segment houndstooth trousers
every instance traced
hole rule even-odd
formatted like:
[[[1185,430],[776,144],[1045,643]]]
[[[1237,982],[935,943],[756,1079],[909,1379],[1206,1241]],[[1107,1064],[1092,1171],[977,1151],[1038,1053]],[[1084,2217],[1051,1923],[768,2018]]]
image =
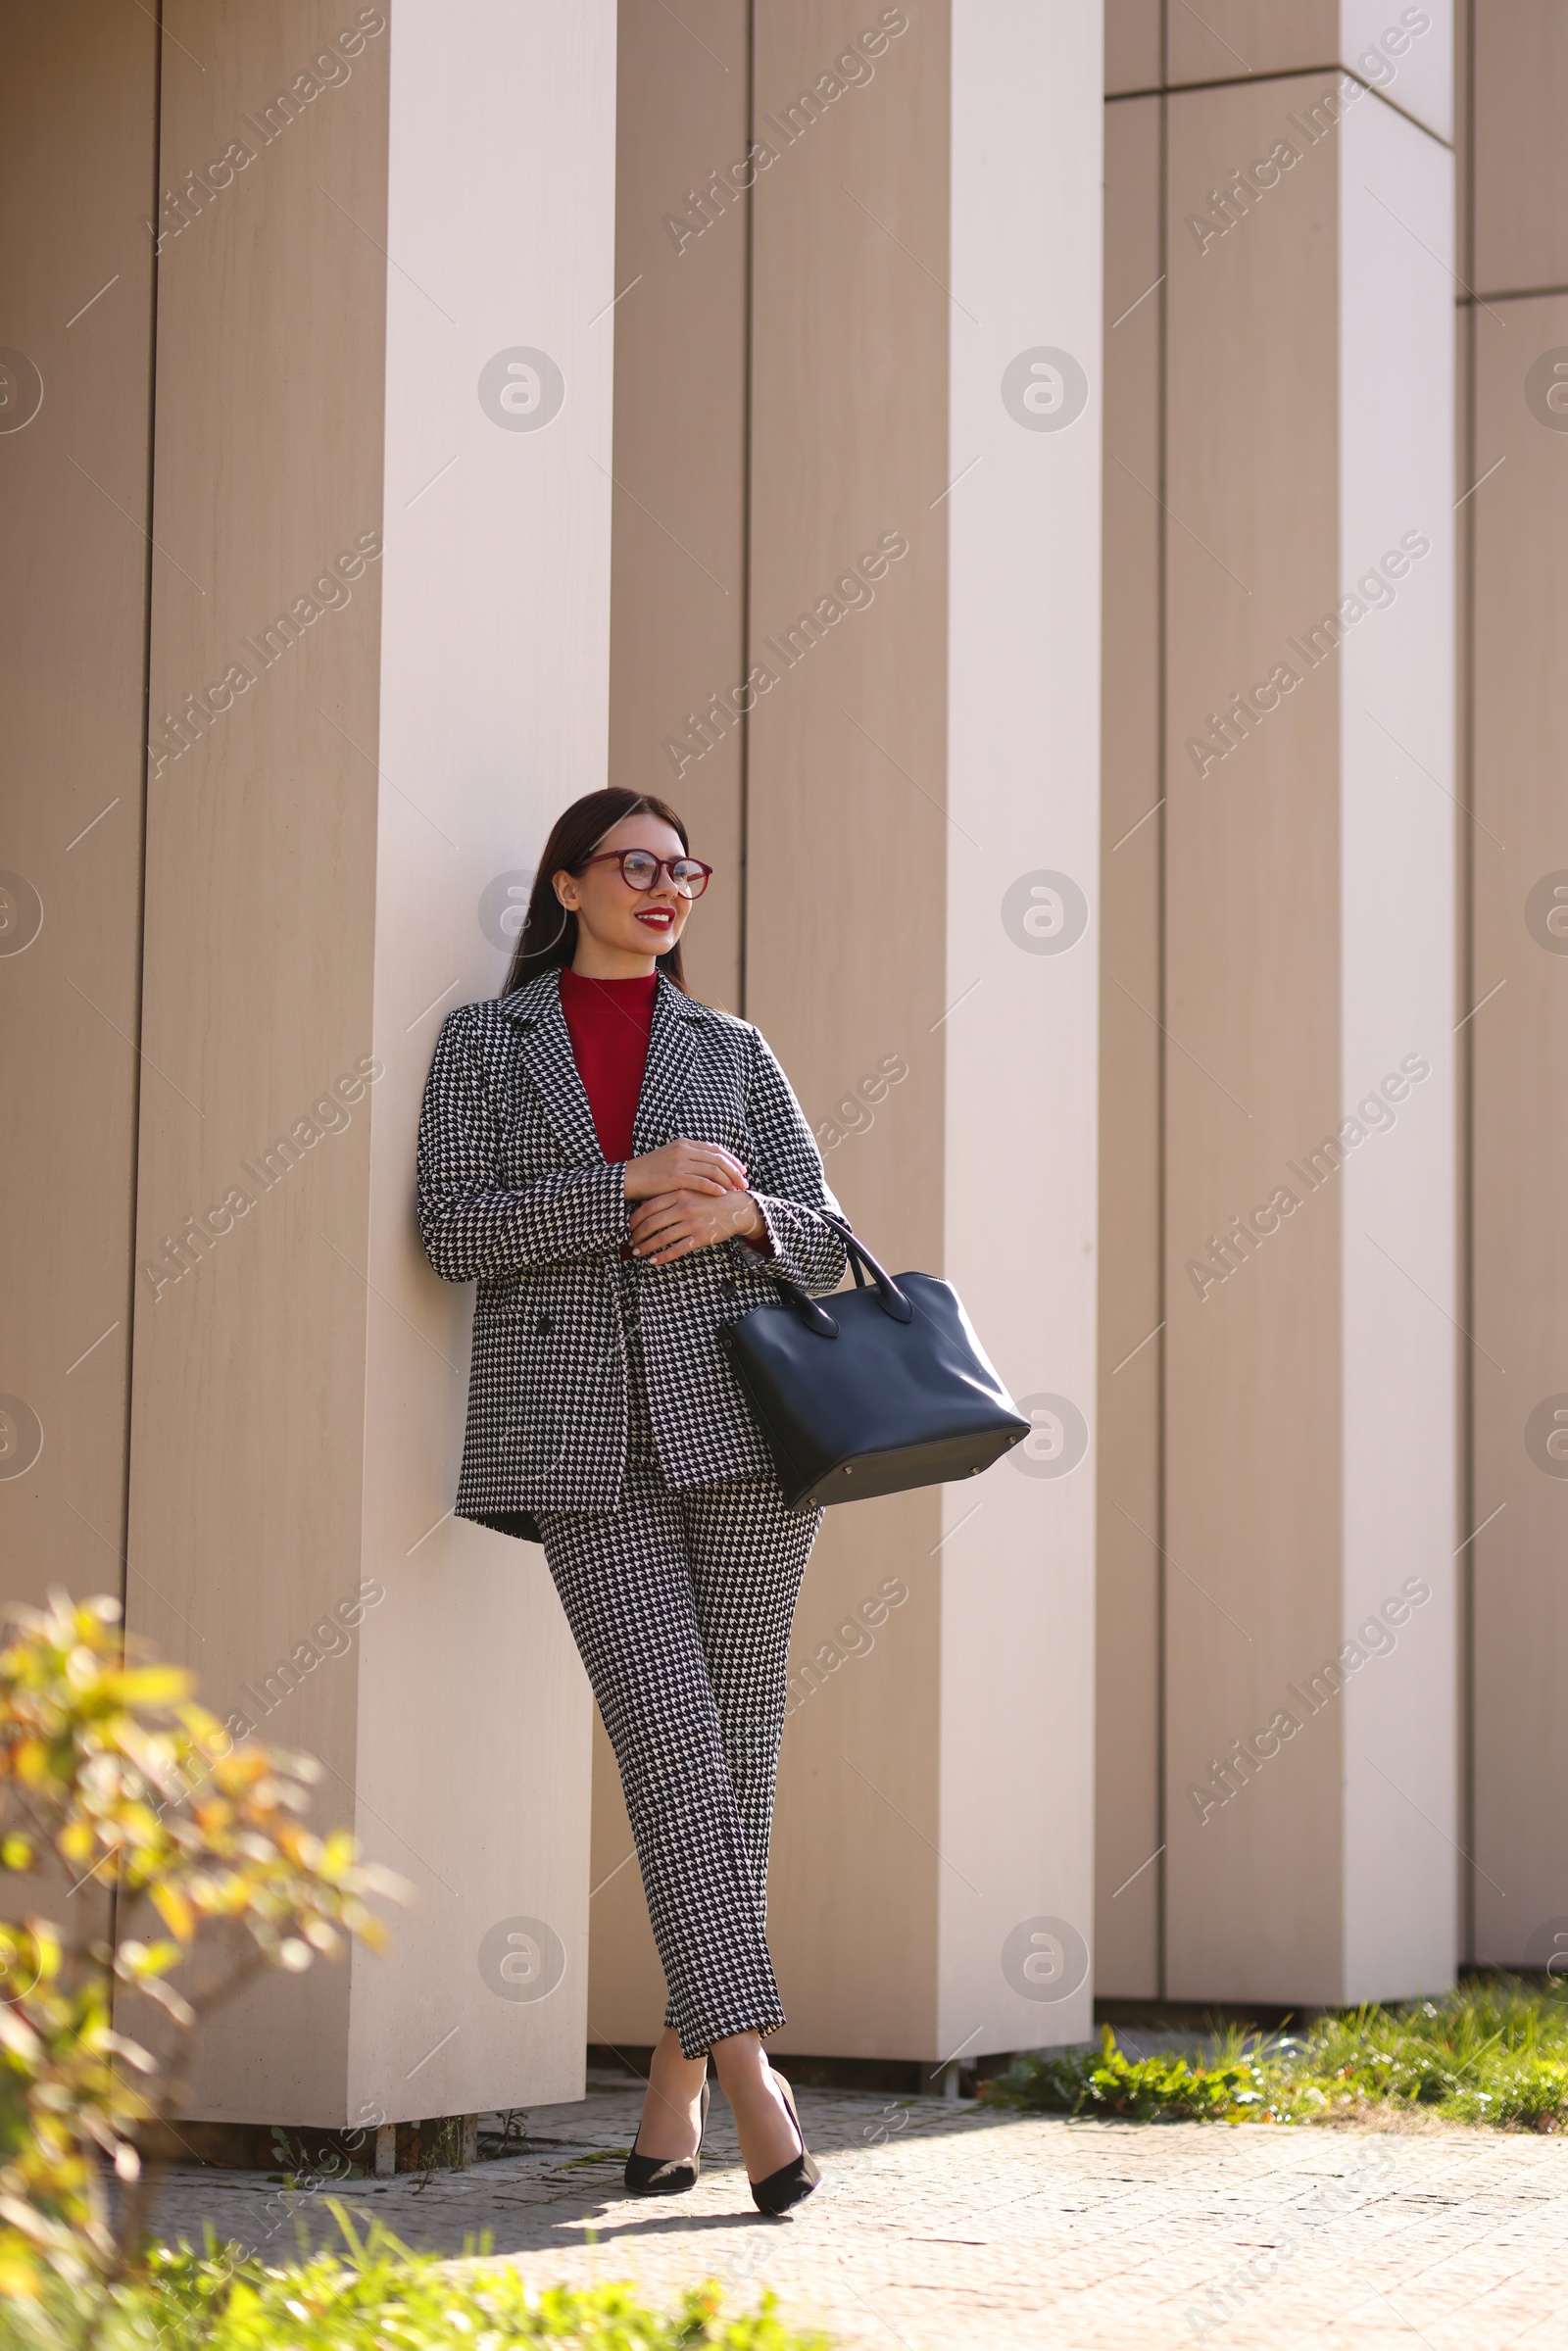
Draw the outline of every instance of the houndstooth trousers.
[[[619,1276],[628,1296],[629,1448],[621,1501],[610,1511],[539,1510],[535,1513],[548,1564],[613,1748],[668,1995],[664,2023],[675,2028],[686,2058],[704,2055],[715,2040],[748,2030],[768,2035],[785,2022],[765,1936],[765,1887],[777,1763],[786,1700],[787,1654],[796,1603],[822,1511],[789,1512],[772,1474],[670,1493],[658,1464],[634,1304],[641,1265],[623,1259]]]

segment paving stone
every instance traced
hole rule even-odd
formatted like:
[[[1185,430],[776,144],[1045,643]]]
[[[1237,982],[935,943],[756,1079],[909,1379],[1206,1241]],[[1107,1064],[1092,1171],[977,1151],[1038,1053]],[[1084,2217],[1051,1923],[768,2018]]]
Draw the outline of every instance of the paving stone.
[[[1561,2351],[1568,2342],[1568,2140],[1474,2131],[1126,2125],[998,2114],[964,2101],[799,2088],[805,2132],[824,2167],[824,2186],[787,2223],[765,2220],[752,2207],[727,2108],[715,2096],[701,2182],[686,2198],[641,2201],[623,2194],[618,2164],[635,2131],[641,2093],[618,2077],[594,2075],[581,2104],[530,2110],[524,2151],[458,2174],[327,2183],[291,2195],[260,2175],[182,2166],[172,2173],[159,2222],[166,2238],[200,2244],[204,2222],[281,2260],[294,2254],[296,2217],[318,2244],[334,2233],[323,2198],[334,2192],[360,2220],[377,2219],[408,2244],[458,2256],[482,2235],[536,2283],[630,2278],[658,2303],[707,2276],[718,2278],[742,2309],[771,2288],[797,2324],[820,2326],[840,2346],[929,2351],[1171,2351],[1202,2341],[1229,2351]]]

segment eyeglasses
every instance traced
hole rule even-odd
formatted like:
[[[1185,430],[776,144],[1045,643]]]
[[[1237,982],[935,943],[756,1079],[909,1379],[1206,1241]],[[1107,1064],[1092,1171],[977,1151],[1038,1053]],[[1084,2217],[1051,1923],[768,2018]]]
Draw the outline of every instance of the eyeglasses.
[[[661,873],[666,873],[674,890],[686,900],[695,900],[703,894],[713,869],[702,861],[684,857],[668,861],[641,849],[614,853],[602,853],[585,860],[585,864],[606,861],[617,861],[623,880],[633,889],[643,893],[657,886]]]

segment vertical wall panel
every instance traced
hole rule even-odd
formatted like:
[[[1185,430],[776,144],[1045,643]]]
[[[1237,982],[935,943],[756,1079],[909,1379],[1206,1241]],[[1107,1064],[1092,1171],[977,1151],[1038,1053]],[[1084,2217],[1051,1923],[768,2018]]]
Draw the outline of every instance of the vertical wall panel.
[[[1468,254],[1460,269],[1474,295],[1462,310],[1474,413],[1462,471],[1470,567],[1469,863],[1472,897],[1464,1040],[1470,1061],[1470,1331],[1472,1621],[1471,1956],[1482,1963],[1544,1966],[1568,1949],[1568,1846],[1536,1791],[1560,1767],[1562,1660],[1568,1637],[1561,1596],[1564,1469],[1559,1410],[1568,1392],[1558,1306],[1567,1280],[1557,1209],[1565,1146],[1557,1088],[1541,1075],[1560,1063],[1564,1026],[1562,881],[1568,867],[1560,784],[1562,595],[1559,559],[1568,452],[1560,365],[1568,355],[1567,259],[1559,196],[1565,54],[1559,14],[1544,0],[1509,8],[1472,0]]]
[[[470,1294],[436,1280],[413,1222],[414,1128],[441,1012],[498,987],[510,892],[566,793],[602,782],[608,767],[615,24],[609,1],[559,20],[494,3],[469,12],[465,48],[446,18],[408,0],[395,19],[367,7],[327,39],[315,9],[176,11],[166,45],[155,535],[169,562],[155,570],[144,1047],[169,1089],[143,1088],[130,1556],[153,1561],[186,1630],[171,1641],[231,1727],[320,1757],[319,1820],[345,1822],[413,1887],[390,1953],[257,1986],[207,2047],[192,2106],[207,2118],[328,2125],[457,2112],[572,2094],[585,2041],[589,1696],[538,1552],[450,1520],[463,1428]],[[537,1997],[516,1998],[513,1935],[526,1931],[552,1972]],[[506,374],[518,351],[545,355],[534,374]]]
[[[1105,1996],[1158,1993],[1162,1822],[1159,1739],[1162,1701],[1160,1515],[1161,1233],[1161,861],[1162,857],[1160,389],[1162,351],[1160,101],[1150,98],[1105,108],[1106,269],[1102,755],[1100,1298],[1097,1761],[1097,1991]]]
[[[954,0],[954,41],[949,638],[948,1058],[943,1261],[1034,1428],[1013,1456],[943,1494],[941,2053],[1079,2038],[1092,2029],[1095,1554],[1094,1420],[1098,1215],[1100,801],[1100,497],[1103,84],[1102,13],[1080,0]],[[995,73],[999,40],[1010,63],[1004,81]]]
[[[1172,83],[1234,80],[1245,74],[1267,74],[1327,65],[1338,55],[1340,7],[1337,0],[1297,0],[1297,5],[1281,9],[1274,0],[1211,0],[1200,11],[1168,0],[1166,33],[1169,74]]]
[[[1476,64],[1475,92],[1474,286],[1480,293],[1548,291],[1568,285],[1568,207],[1564,204],[1565,122],[1568,118],[1568,46],[1561,13],[1552,0],[1472,0]]]
[[[1168,616],[1166,1413],[1168,1988],[1173,1997],[1331,1996],[1341,1966],[1339,1756],[1334,1737],[1305,1738],[1234,1802],[1200,1820],[1186,1790],[1283,1704],[1285,1684],[1339,1648],[1340,1197],[1329,1187],[1220,1285],[1188,1269],[1287,1180],[1285,1162],[1339,1127],[1339,674],[1327,664],[1223,756],[1205,761],[1188,743],[1220,741],[1213,716],[1285,657],[1286,639],[1336,606],[1339,593],[1337,188],[1334,139],[1313,150],[1236,228],[1203,249],[1185,223],[1236,156],[1268,155],[1285,114],[1317,86],[1270,83],[1182,95],[1169,101]]]
[[[588,1688],[539,1548],[447,1517],[459,1471],[471,1294],[438,1281],[424,1258],[412,1213],[415,1128],[438,1021],[452,1004],[497,992],[506,966],[491,932],[497,878],[531,864],[563,805],[607,780],[609,747],[613,348],[615,6],[603,0],[561,11],[475,0],[459,42],[444,0],[399,0],[394,19],[388,152],[383,594],[374,972],[376,1052],[388,1071],[375,1096],[369,1208],[363,1573],[385,1581],[388,1600],[366,1619],[357,1770],[363,1833],[392,1850],[391,1823],[420,1893],[389,1962],[356,1954],[350,2102],[411,2100],[415,2114],[451,2114],[580,2095],[586,2033],[591,1742]],[[535,354],[514,409],[495,388],[518,350]],[[561,406],[554,415],[548,362],[560,371]]]
[[[0,493],[11,554],[0,585],[7,777],[0,822],[0,1013],[8,1146],[0,1185],[0,1226],[6,1237],[5,1298],[0,1317],[0,1601],[38,1600],[55,1584],[79,1592],[121,1592],[130,1340],[138,1021],[154,248],[147,226],[156,177],[158,33],[147,16],[99,0],[67,13],[8,5],[0,15],[0,158],[8,230],[0,270],[7,350],[0,356]]]
[[[1568,1651],[1568,1601],[1562,1566],[1568,1535],[1568,1357],[1562,1306],[1568,1271],[1560,1203],[1568,1174],[1568,1109],[1559,1076],[1568,1040],[1568,818],[1560,764],[1566,706],[1561,652],[1568,611],[1561,557],[1568,503],[1568,415],[1548,401],[1556,354],[1568,358],[1568,302],[1557,296],[1476,308],[1476,475],[1497,468],[1474,495],[1474,880],[1473,1046],[1474,1465],[1475,1581],[1475,1957],[1486,1962],[1542,1965],[1568,1946],[1568,1839],[1560,1807],[1538,1799],[1564,1768],[1563,1660]],[[1556,149],[1526,147],[1531,169],[1555,170]]]
[[[710,0],[673,16],[637,0],[619,0],[617,56],[614,474],[609,781],[664,796],[687,819],[695,852],[716,869],[682,942],[692,986],[709,1000],[741,1010],[745,857],[742,799],[746,719],[725,700],[745,677],[748,293],[750,233],[750,3]],[[612,1750],[594,1712],[590,2041],[645,2046],[662,2010],[663,1986]],[[706,714],[706,734],[687,727],[692,713]]]
[[[143,1045],[139,1173],[130,1552],[160,1584],[170,1615],[132,1590],[131,1619],[193,1668],[214,1712],[323,1761],[322,1823],[353,1820],[358,1661],[336,1660],[295,1689],[273,1672],[359,1585],[367,1319],[364,1281],[370,1093],[350,1103],[357,1060],[370,1053],[379,568],[356,548],[380,533],[386,29],[310,78],[320,94],[304,104],[292,87],[323,51],[314,8],[296,0],[264,16],[235,5],[168,11],[163,88],[154,532]],[[256,2082],[266,2081],[269,2118],[343,2120],[349,1970],[318,1968],[303,1982],[269,1979],[235,2012],[225,2054],[208,2042],[196,2113],[256,2120]]]
[[[1293,2000],[1393,1995],[1447,1983],[1457,1951],[1452,1866],[1457,1788],[1454,1543],[1453,854],[1450,309],[1451,158],[1438,139],[1354,83],[1309,75],[1173,97],[1169,169],[1167,1098],[1167,1984],[1174,1996]]]
[[[1453,158],[1435,137],[1371,100],[1343,124],[1341,246],[1341,587],[1365,608],[1342,645],[1342,1109],[1366,1131],[1344,1166],[1344,1543],[1341,1640],[1373,1652],[1348,1679],[1343,1706],[1347,1890],[1344,1997],[1376,1997],[1444,1984],[1457,1953],[1458,1681],[1456,1576],[1457,1341],[1454,1039],[1456,973],[1452,317]],[[1430,1595],[1401,1614],[1411,1588]]]
[[[942,1231],[946,859],[945,803],[947,486],[949,13],[946,5],[882,14],[902,25],[853,83],[833,66],[875,16],[846,0],[766,1],[756,10],[756,123],[777,152],[755,195],[751,658],[776,674],[752,718],[748,858],[747,1012],[771,1040],[826,1144],[827,1177],[880,1256],[893,1267],[938,1263]],[[940,1499],[929,1489],[830,1512],[806,1584],[793,1658],[811,1659],[891,1583],[906,1591],[869,1652],[825,1677],[786,1727],[771,1900],[774,1941],[795,2048],[936,2055],[937,1837]],[[907,1071],[877,1101],[879,1064]],[[822,104],[823,78],[844,94]]]
[[[1104,0],[1105,54],[1105,90],[1107,97],[1124,91],[1156,88],[1162,77],[1161,56],[1163,0]]]
[[[611,781],[669,798],[688,820],[697,853],[717,869],[685,945],[693,986],[712,1001],[740,1009],[743,893],[742,791],[744,720],[726,701],[743,679],[747,597],[745,505],[749,219],[750,7],[742,0],[699,0],[676,16],[639,0],[619,0],[615,301],[612,328],[615,346],[614,558],[612,587]],[[693,736],[687,715],[708,711],[708,736]]]

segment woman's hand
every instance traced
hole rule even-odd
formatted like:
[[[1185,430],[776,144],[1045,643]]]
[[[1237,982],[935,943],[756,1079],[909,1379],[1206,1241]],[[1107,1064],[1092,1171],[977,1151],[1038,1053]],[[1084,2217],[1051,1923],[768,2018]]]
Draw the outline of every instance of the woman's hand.
[[[761,1239],[766,1233],[765,1219],[756,1200],[745,1190],[729,1190],[719,1198],[694,1190],[676,1189],[643,1200],[630,1217],[633,1254],[660,1265],[736,1236]]]
[[[740,1160],[719,1146],[677,1138],[657,1150],[632,1159],[625,1164],[623,1191],[627,1200],[650,1200],[659,1196],[683,1191],[716,1197],[735,1190],[744,1190],[748,1172]]]

